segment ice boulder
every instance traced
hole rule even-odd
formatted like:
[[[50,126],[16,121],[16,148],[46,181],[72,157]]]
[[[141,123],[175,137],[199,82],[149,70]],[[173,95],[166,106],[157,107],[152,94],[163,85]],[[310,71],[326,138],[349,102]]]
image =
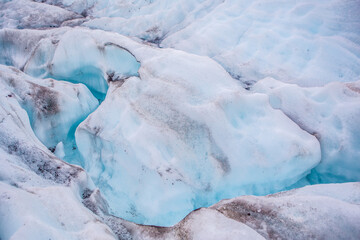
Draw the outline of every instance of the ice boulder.
[[[85,161],[83,166],[103,193],[115,215],[140,223],[163,225],[170,225],[175,223],[193,209],[212,204],[221,199],[246,194],[267,194],[286,188],[308,174],[320,161],[320,148],[317,139],[304,131],[280,111],[272,108],[265,94],[249,94],[217,63],[206,57],[201,57],[170,49],[156,49],[144,46],[140,51],[137,47],[132,51],[141,62],[139,77],[132,77],[122,81],[111,82],[105,101],[76,129],[76,142]]]
[[[270,103],[275,109],[280,109],[303,129],[318,138],[320,142],[322,155],[320,164],[314,169],[308,179],[314,183],[333,182],[360,181],[360,81],[349,83],[342,83],[334,82],[323,87],[303,88],[293,84],[286,84],[271,78],[267,78],[258,82],[252,89],[255,92],[259,92],[268,94]]]

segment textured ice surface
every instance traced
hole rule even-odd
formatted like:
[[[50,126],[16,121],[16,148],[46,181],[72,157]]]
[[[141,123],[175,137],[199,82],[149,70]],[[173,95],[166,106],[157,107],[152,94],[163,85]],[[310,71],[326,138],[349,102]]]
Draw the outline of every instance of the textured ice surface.
[[[360,181],[360,81],[349,83],[331,83],[323,87],[306,88],[302,88],[296,85],[283,83],[274,79],[266,78],[255,84],[253,88],[253,92],[260,92],[268,94],[270,103],[275,109],[280,109],[303,129],[317,137],[320,142],[322,155],[320,164],[314,169],[309,179],[312,182],[331,182]]]
[[[179,1],[161,0],[120,1],[116,0],[97,1],[91,0],[56,0],[36,1],[16,0],[2,3],[2,26],[13,28],[37,28],[64,25],[83,25],[88,27],[117,32],[128,36],[132,36],[167,47],[171,47],[193,53],[208,56],[219,62],[233,77],[241,80],[244,84],[253,82],[268,76],[287,82],[297,83],[304,86],[320,86],[333,81],[349,82],[357,80],[360,73],[360,27],[360,0],[336,0],[315,2],[308,0],[301,1],[287,0],[274,1],[258,0],[254,1],[238,0],[183,0]]]
[[[360,33],[359,0],[308,1],[180,0],[97,1],[77,0],[0,0],[0,64],[16,67],[0,66],[0,197],[0,238],[104,239],[116,236],[122,239],[192,239],[247,238],[320,239],[356,239],[359,234],[358,184],[315,186],[267,197],[245,197],[224,201],[210,208],[195,211],[171,228],[141,226],[109,215],[106,202],[82,169],[62,162],[58,157],[84,167],[109,202],[110,212],[137,222],[165,225],[174,224],[193,209],[210,205],[221,199],[246,194],[264,194],[311,183],[359,181],[359,115]],[[332,81],[351,82],[345,84],[333,83],[320,88],[306,88],[283,83],[288,82],[306,86],[321,86]],[[99,101],[103,103],[77,128],[78,124],[97,107]],[[267,78],[250,87],[253,83],[267,76],[274,77],[282,82]],[[74,135],[76,129],[76,141],[81,149],[77,153]]]
[[[205,0],[191,1],[187,0],[179,1],[164,0],[160,1],[137,1],[131,4],[126,1],[106,1],[111,4],[98,4],[91,10],[91,15],[97,17],[84,23],[85,26],[113,31],[130,36],[136,36],[147,41],[154,42],[164,47],[171,47],[193,53],[209,56],[217,61],[236,78],[244,82],[252,82],[265,77],[270,76],[283,81],[296,83],[307,86],[319,86],[332,81],[353,81],[359,79],[360,70],[360,50],[359,46],[360,38],[360,2],[356,0],[308,1],[290,1],[286,0],[274,1],[259,0],[255,1],[238,0],[216,1]]]

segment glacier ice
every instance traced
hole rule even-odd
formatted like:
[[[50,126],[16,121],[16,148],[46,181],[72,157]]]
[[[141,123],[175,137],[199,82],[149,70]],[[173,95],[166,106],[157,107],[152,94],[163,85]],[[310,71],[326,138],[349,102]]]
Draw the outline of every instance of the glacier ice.
[[[218,62],[234,77],[248,84],[268,76],[287,82],[297,83],[303,86],[320,86],[333,81],[345,82],[358,80],[360,61],[360,50],[358,46],[360,39],[360,18],[358,12],[360,4],[358,0],[348,1],[337,0],[316,2],[305,0],[300,2],[294,1],[272,1],[258,0],[249,2],[244,0],[203,0],[191,1],[187,0],[177,1],[166,0],[146,1],[125,1],[109,0],[105,1],[83,0],[73,0],[69,1],[53,0],[40,1],[48,4],[42,4],[31,1],[22,0],[21,6],[26,6],[24,15],[31,12],[33,22],[13,13],[20,10],[13,0],[3,4],[4,6],[11,4],[11,7],[5,7],[1,25],[12,28],[19,28],[23,25],[32,28],[42,28],[36,24],[40,18],[45,24],[58,21],[64,26],[82,26],[116,32],[132,37],[136,37],[161,46],[174,48],[197,54],[209,56]],[[42,7],[54,14],[44,15],[39,11]],[[60,16],[55,14],[67,10]]]
[[[42,238],[47,239],[212,239],[226,238],[273,239],[335,238],[356,239],[359,234],[358,183],[316,185],[263,197],[250,196],[236,197],[246,194],[262,195],[311,184],[359,181],[359,135],[360,17],[358,0],[305,1],[183,0],[139,0],[135,1],[117,0],[0,0],[0,239]],[[143,226],[135,223],[155,224],[172,227]],[[208,207],[221,199],[235,197]]]
[[[164,0],[160,1],[137,1],[133,4],[111,1],[111,5],[101,4],[96,4],[89,14],[96,17],[83,23],[83,26],[117,32],[129,36],[135,36],[150,42],[154,42],[162,47],[170,47],[201,55],[209,56],[220,63],[234,77],[246,83],[250,83],[268,76],[273,77],[282,81],[295,83],[305,86],[320,86],[333,81],[340,81],[344,82],[358,80],[360,65],[360,28],[359,1],[348,1],[338,0],[314,2],[309,0],[301,1],[268,1],[264,0],[250,1],[243,0],[211,1],[207,0],[189,1],[179,1]]]

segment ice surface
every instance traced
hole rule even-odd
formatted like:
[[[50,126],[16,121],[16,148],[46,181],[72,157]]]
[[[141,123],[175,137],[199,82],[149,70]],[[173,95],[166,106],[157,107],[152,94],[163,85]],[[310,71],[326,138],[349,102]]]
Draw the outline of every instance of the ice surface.
[[[0,0],[0,152],[0,239],[113,239],[219,239],[223,238],[340,239],[357,239],[359,235],[359,183],[313,186],[265,197],[246,196],[221,202],[209,208],[195,211],[178,223],[187,214],[195,208],[208,206],[222,199],[245,194],[262,195],[314,183],[359,181],[360,140],[359,135],[360,17],[358,0],[305,1],[183,0],[179,1],[163,0],[108,0],[104,1],[86,0]],[[140,223],[174,226],[167,228],[138,225],[116,217],[109,213]],[[80,167],[63,162],[59,158],[84,167],[88,174]],[[323,86],[309,88],[303,86]]]
[[[209,56],[217,61],[236,78],[245,83],[252,82],[265,77],[270,76],[282,81],[296,83],[306,86],[320,86],[333,81],[340,81],[345,82],[358,80],[360,72],[360,17],[358,13],[360,9],[360,2],[338,0],[313,2],[308,0],[302,1],[268,1],[264,0],[250,1],[243,0],[211,1],[202,0],[196,1],[188,0],[178,1],[165,0],[161,1],[137,1],[131,4],[124,1],[106,1],[110,4],[96,4],[89,14],[96,17],[82,24],[88,27],[113,31],[130,36],[135,36],[145,40],[159,44],[163,47],[170,47],[201,55]]]
[[[44,4],[23,0],[3,3],[2,27],[15,28],[37,28],[62,25],[79,25],[116,32],[158,44],[163,47],[170,47],[197,54],[208,56],[219,62],[234,78],[239,79],[245,84],[270,76],[282,81],[295,83],[305,86],[320,86],[333,81],[349,82],[358,80],[360,64],[360,17],[358,13],[360,6],[359,0],[338,0],[314,2],[309,0],[301,1],[274,1],[258,0],[249,2],[244,0],[199,0],[195,1],[191,0],[173,1],[169,0],[139,1],[128,1],[108,0],[104,1],[84,0],[74,0],[64,1],[58,0],[36,1],[48,3]]]
[[[270,78],[266,78],[254,85],[253,91],[268,94],[270,103],[275,109],[280,109],[303,129],[317,137],[320,141],[322,154],[320,163],[312,172],[308,178],[312,183],[335,182],[360,181],[360,93],[360,81],[349,83],[331,83],[323,87],[309,88],[302,88],[296,85],[283,83]]]

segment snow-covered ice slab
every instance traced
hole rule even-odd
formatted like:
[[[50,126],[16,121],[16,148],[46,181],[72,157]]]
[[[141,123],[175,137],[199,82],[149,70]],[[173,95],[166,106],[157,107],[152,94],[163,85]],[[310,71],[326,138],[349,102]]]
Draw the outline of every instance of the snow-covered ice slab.
[[[266,78],[255,84],[252,89],[255,92],[259,92],[268,94],[270,103],[275,109],[280,109],[303,129],[317,137],[320,142],[322,155],[320,164],[314,169],[308,179],[313,183],[326,182],[335,182],[360,181],[360,81],[349,83],[331,83],[323,87],[303,88],[293,84],[286,84],[271,78]]]

